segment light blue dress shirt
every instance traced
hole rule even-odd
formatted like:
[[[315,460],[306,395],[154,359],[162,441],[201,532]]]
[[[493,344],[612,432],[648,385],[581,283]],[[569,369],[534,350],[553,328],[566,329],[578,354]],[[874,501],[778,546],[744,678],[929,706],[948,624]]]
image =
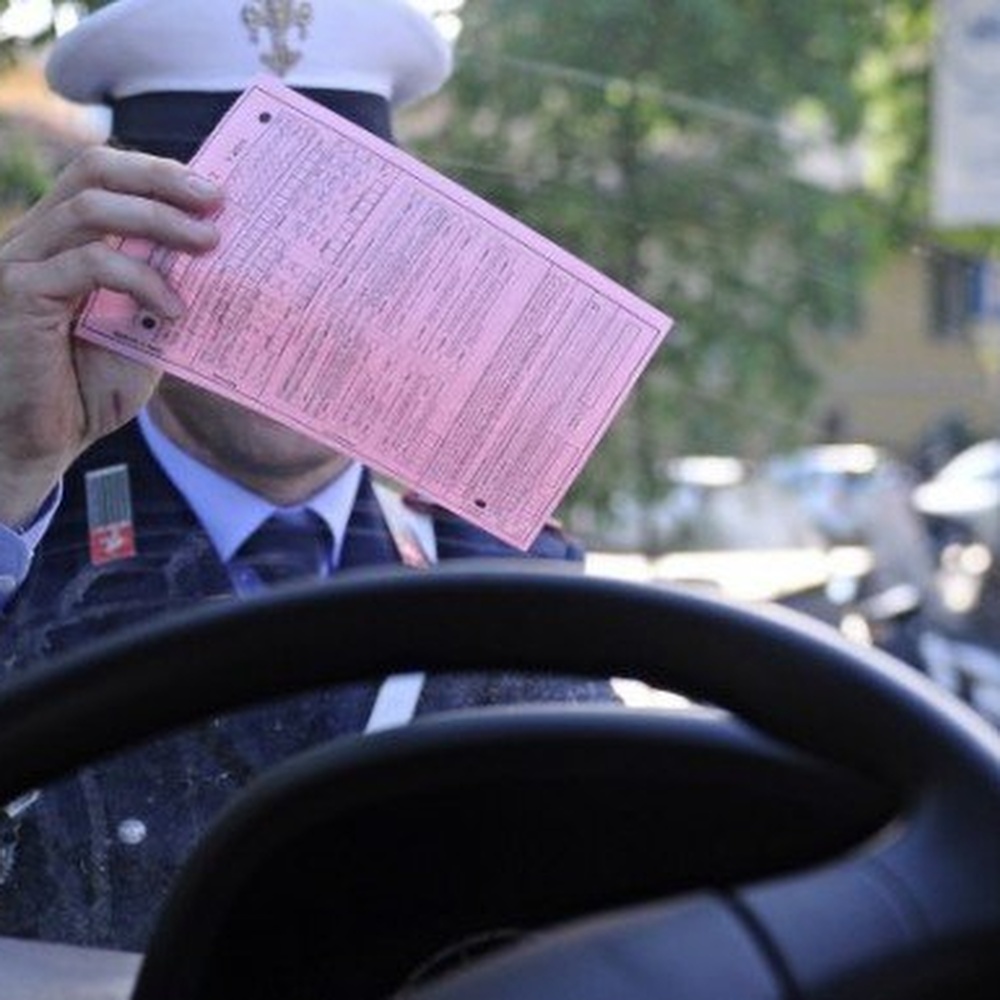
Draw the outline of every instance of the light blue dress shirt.
[[[191,456],[176,445],[160,430],[147,412],[139,414],[139,425],[148,446],[170,480],[187,501],[208,535],[222,561],[227,563],[242,543],[275,511],[299,511],[306,507],[315,511],[330,526],[335,548],[330,555],[330,569],[338,565],[347,525],[362,477],[362,466],[355,462],[305,504],[281,509],[259,495],[235,483]],[[46,532],[58,507],[62,493],[61,488],[55,490],[31,524],[17,531],[0,524],[0,610],[27,577],[34,551]],[[254,582],[243,574],[232,579],[238,591],[244,593],[254,589]]]
[[[0,525],[0,612],[28,575],[35,549],[48,529],[61,501],[62,491],[60,484],[48,497],[32,523],[16,530],[5,525]]]
[[[296,512],[308,507],[316,512],[330,528],[335,544],[331,557],[331,568],[338,564],[347,525],[362,477],[362,465],[354,462],[334,480],[303,504],[282,508],[234,482],[194,458],[171,441],[156,425],[147,412],[143,411],[139,417],[140,428],[151,451],[177,490],[183,495],[213,543],[221,560],[227,563],[246,539],[274,512]]]

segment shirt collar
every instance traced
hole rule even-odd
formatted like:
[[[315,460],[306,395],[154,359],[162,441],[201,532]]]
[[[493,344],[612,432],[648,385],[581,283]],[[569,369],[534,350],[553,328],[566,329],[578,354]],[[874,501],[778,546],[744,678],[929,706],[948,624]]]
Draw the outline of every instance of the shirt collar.
[[[290,508],[281,508],[255,493],[230,480],[185,452],[159,429],[147,411],[139,413],[139,425],[148,447],[165,473],[190,506],[224,562],[229,560],[244,541],[276,510],[310,508],[326,521],[335,539],[333,565],[338,565],[347,525],[362,477],[361,463],[353,463],[305,504]]]

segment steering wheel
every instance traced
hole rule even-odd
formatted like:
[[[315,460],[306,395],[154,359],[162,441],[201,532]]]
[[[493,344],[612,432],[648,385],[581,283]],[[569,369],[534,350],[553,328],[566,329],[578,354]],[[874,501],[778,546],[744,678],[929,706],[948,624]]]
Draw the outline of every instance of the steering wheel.
[[[1000,957],[1000,739],[984,722],[917,674],[883,654],[849,645],[826,627],[795,616],[747,608],[689,592],[592,578],[561,569],[522,564],[449,565],[424,573],[375,568],[262,600],[211,608],[122,635],[18,679],[0,696],[0,801],[6,801],[80,763],[185,722],[279,695],[419,666],[435,672],[519,670],[599,677],[625,674],[721,707],[779,742],[891,790],[896,813],[878,832],[832,858],[755,873],[663,900],[644,898],[565,921],[405,994],[421,1000],[509,1000],[538,996],[559,1000],[751,997],[811,998],[993,996]],[[410,749],[439,764],[481,739],[490,762],[509,760],[509,738],[527,734],[530,750],[520,766],[552,758],[572,770],[588,738],[602,754],[631,744],[620,759],[634,765],[655,742],[650,715],[617,709],[573,721],[573,712],[507,713],[502,722],[447,721],[365,739],[332,762],[351,802],[371,804],[387,788],[412,789],[422,769],[406,766]],[[193,898],[208,906],[228,893],[205,883],[219,859],[210,837],[149,951],[135,996],[142,999],[207,997],[213,947],[184,926]],[[323,751],[293,769],[292,813],[306,816],[318,775],[331,760]],[[226,819],[220,828],[241,831],[289,783],[282,780]],[[248,842],[267,847],[267,828]],[[402,774],[393,784],[365,778]],[[237,859],[238,875],[255,872]],[[328,658],[335,630],[336,664]]]

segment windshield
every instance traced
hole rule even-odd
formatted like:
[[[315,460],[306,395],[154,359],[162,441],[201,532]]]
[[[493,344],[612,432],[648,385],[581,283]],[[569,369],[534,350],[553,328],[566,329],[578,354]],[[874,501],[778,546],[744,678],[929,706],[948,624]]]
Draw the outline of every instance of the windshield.
[[[587,385],[559,436],[528,435],[533,423],[569,411],[546,380],[517,396],[534,340],[527,336],[488,368],[505,390],[477,395],[462,413],[481,440],[527,435],[509,466],[476,465],[477,482],[506,483],[512,510],[538,488],[540,524],[529,554],[604,575],[796,610],[861,644],[880,647],[1000,722],[1000,643],[996,607],[1000,537],[1000,275],[996,181],[1000,62],[1000,3],[915,0],[572,2],[425,0],[415,5],[436,33],[434,45],[370,25],[351,51],[375,62],[316,87],[294,76],[324,44],[326,4],[236,4],[222,4],[253,67],[321,100],[375,78],[374,98],[335,105],[377,134],[382,106],[410,87],[412,98],[392,108],[394,142],[429,168],[490,203],[670,320],[669,334],[622,378],[614,350],[587,360]],[[459,382],[433,366],[472,355],[516,281],[514,264],[456,224],[422,216],[421,243],[369,242],[344,285],[379,271],[353,302],[384,320],[365,341],[345,314],[326,321],[337,358],[303,352],[295,372],[326,386],[351,364],[351,412],[299,396],[326,420],[408,443],[426,459],[431,495],[322,441],[289,410],[274,421],[231,404],[237,386],[163,377],[120,357],[98,373],[74,411],[58,377],[78,388],[95,368],[93,346],[22,360],[19,335],[28,319],[66,343],[92,288],[109,290],[158,336],[175,319],[168,286],[106,257],[110,237],[159,235],[180,264],[163,265],[182,301],[203,278],[184,261],[212,258],[220,192],[160,190],[168,212],[122,221],[150,193],[101,160],[94,183],[73,172],[84,148],[191,155],[197,103],[171,119],[154,100],[113,121],[91,67],[136,74],[136,66],[96,48],[61,72],[88,100],[58,98],[43,76],[54,47],[91,11],[144,5],[4,0],[0,4],[0,217],[7,235],[0,247],[0,397],[61,400],[60,417],[41,424],[34,402],[0,407],[0,485],[8,489],[8,563],[0,552],[5,675],[16,679],[120,631],[262,592],[269,568],[251,558],[244,537],[276,509],[298,524],[319,511],[321,541],[306,544],[320,577],[390,563],[425,569],[451,558],[523,558],[524,550],[439,503],[462,463],[440,441],[431,402],[459,397]],[[418,670],[393,683],[345,686],[206,722],[8,803],[0,843],[0,934],[140,953],[178,868],[230,797],[274,762],[343,734],[406,723],[417,713],[522,701],[608,702],[690,709],[687,699],[624,678],[470,677],[430,687]],[[224,281],[192,323],[204,356],[239,353],[240,341],[211,336],[224,319],[257,331],[243,361],[254,379],[285,363],[270,337],[314,308],[318,289],[303,290],[307,266],[265,228],[242,257],[259,286],[279,276],[288,298],[243,309]],[[425,312],[413,368],[400,375],[392,324],[416,326],[409,270],[449,240],[454,263],[420,272],[439,295]],[[572,435],[610,385],[615,405],[584,456]],[[161,18],[162,55],[211,68],[229,55],[184,48]],[[256,189],[275,201],[265,226],[279,227],[286,207],[267,148]],[[303,218],[298,236],[331,254],[353,237]],[[545,345],[560,337],[525,311],[524,326]],[[116,425],[87,393],[110,385]],[[488,268],[465,296],[447,297],[475,267]],[[183,76],[156,83],[159,92],[198,90]],[[50,444],[68,426],[85,427],[70,443]],[[337,179],[346,188],[367,169],[356,164]],[[418,210],[400,200],[396,225]],[[581,307],[564,329],[590,322]],[[543,501],[566,481],[554,511]],[[383,37],[390,56],[368,52]],[[33,503],[13,503],[35,485]]]

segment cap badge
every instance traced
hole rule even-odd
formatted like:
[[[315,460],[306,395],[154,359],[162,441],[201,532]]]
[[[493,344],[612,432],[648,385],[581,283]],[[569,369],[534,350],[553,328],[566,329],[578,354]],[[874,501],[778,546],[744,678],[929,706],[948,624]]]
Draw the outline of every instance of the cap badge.
[[[244,5],[241,13],[242,19],[249,31],[251,43],[257,45],[260,41],[262,31],[266,30],[270,37],[272,50],[261,54],[261,61],[281,78],[299,61],[301,53],[290,47],[288,37],[293,28],[297,28],[300,40],[304,40],[313,15],[312,3],[290,0],[255,0]]]

